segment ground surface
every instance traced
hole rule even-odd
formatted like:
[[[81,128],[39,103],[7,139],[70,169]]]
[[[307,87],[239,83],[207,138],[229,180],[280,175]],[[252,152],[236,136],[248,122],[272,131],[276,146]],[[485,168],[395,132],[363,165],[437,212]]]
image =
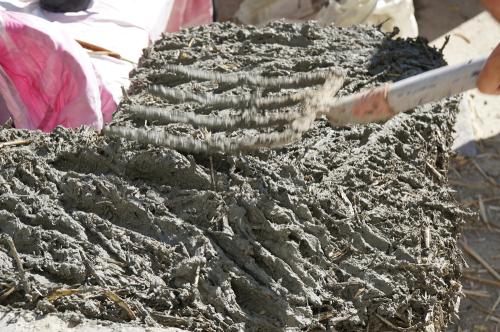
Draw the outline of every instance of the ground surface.
[[[457,189],[457,196],[462,203],[476,213],[474,217],[469,219],[464,229],[461,240],[464,244],[468,266],[464,271],[462,281],[466,296],[460,309],[460,322],[453,326],[449,331],[497,331],[500,325],[499,303],[500,273],[500,181],[499,165],[500,161],[500,138],[496,136],[477,143],[478,153],[475,157],[466,157],[456,156],[450,168],[449,174],[452,185]],[[471,255],[471,252],[483,259],[485,263],[481,263]]]
[[[444,175],[447,166],[451,132],[457,105],[453,99],[402,115],[382,125],[332,127],[321,121],[298,143],[277,151],[265,151],[250,155],[192,155],[100,136],[86,129],[75,133],[60,128],[50,135],[7,129],[0,130],[0,142],[28,139],[28,145],[0,146],[0,231],[12,237],[27,275],[23,278],[19,266],[13,261],[7,237],[0,249],[0,296],[3,305],[45,312],[75,313],[76,317],[158,326],[205,330],[281,330],[286,327],[348,331],[375,331],[411,327],[419,331],[433,325],[439,331],[449,322],[458,304],[461,256],[456,242],[464,215],[455,204]],[[248,88],[189,81],[161,70],[167,64],[184,64],[221,72],[239,71],[270,76],[286,76],[333,67],[345,69],[348,78],[341,95],[390,79],[399,79],[443,64],[440,55],[420,41],[408,42],[390,40],[377,30],[321,28],[311,25],[276,24],[262,29],[218,25],[194,29],[158,42],[145,56],[133,76],[132,103],[164,105],[168,109],[211,111],[194,104],[169,104],[144,92],[147,82],[164,83],[186,91],[230,96],[256,93]],[[180,134],[203,138],[201,131],[181,125],[163,126],[120,113],[114,122],[122,125],[155,127]],[[264,91],[267,94],[284,94],[294,91]]]

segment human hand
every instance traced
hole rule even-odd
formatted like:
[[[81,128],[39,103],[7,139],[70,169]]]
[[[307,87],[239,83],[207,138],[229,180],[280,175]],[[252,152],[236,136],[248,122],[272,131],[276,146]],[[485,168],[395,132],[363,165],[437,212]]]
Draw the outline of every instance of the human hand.
[[[500,0],[481,0],[482,4],[490,13],[496,20],[500,21]]]
[[[477,86],[480,91],[487,94],[500,94],[500,43],[499,43],[488,59],[479,76],[477,82]]]
[[[487,61],[478,78],[477,85],[478,88],[481,92],[489,94],[500,94],[500,44],[498,44],[496,48],[490,56]],[[481,0],[483,5],[497,21],[500,21],[500,0]]]

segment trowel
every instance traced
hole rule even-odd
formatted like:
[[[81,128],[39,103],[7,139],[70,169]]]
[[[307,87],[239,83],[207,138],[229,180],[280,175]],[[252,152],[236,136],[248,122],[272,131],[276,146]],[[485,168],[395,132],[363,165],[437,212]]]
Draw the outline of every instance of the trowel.
[[[200,95],[164,86],[154,85],[149,88],[150,92],[176,103],[183,102],[192,102],[216,109],[232,108],[239,111],[232,115],[207,115],[183,111],[171,110],[141,105],[131,105],[128,111],[146,120],[167,123],[179,122],[189,124],[204,130],[206,138],[201,140],[190,137],[171,135],[165,132],[122,127],[105,127],[104,132],[109,135],[123,137],[144,143],[159,145],[190,152],[216,152],[237,153],[246,152],[263,148],[278,148],[296,141],[313,126],[315,120],[324,117],[333,125],[360,124],[387,120],[399,113],[410,110],[418,106],[443,99],[476,87],[477,78],[486,61],[486,56],[460,64],[442,67],[424,73],[348,96],[338,97],[336,95],[343,85],[345,75],[340,71],[330,70],[299,74],[287,77],[265,77],[246,72],[225,74],[201,70],[180,65],[168,65],[166,71],[184,76],[191,80],[211,81],[235,86],[244,85],[262,88],[285,89],[301,89],[303,92],[274,96],[234,96]],[[232,137],[210,134],[213,132],[234,131],[240,129],[264,129],[257,134]],[[293,110],[287,108],[301,103],[303,107]],[[320,89],[308,89],[308,87],[320,85]]]

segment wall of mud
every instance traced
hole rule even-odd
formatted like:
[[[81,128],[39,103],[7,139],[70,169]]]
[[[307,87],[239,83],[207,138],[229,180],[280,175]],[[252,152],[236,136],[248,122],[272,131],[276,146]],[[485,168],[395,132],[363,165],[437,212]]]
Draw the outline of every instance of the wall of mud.
[[[381,125],[332,127],[321,119],[299,142],[278,150],[266,150],[250,154],[191,154],[99,135],[85,128],[75,131],[59,128],[50,135],[6,128],[0,130],[0,142],[24,139],[31,143],[0,148],[0,233],[11,236],[26,271],[24,283],[7,244],[0,246],[0,304],[44,313],[69,312],[90,319],[208,331],[279,331],[285,328],[315,330],[359,331],[402,330],[443,330],[455,313],[460,295],[459,279],[461,258],[456,242],[464,213],[455,204],[445,176],[457,102],[450,99],[403,114]],[[214,110],[195,103],[171,103],[148,94],[145,89],[149,83],[161,83],[184,91],[232,96],[256,93],[247,87],[226,86],[209,81],[190,81],[161,69],[167,64],[181,64],[221,72],[247,71],[271,77],[336,67],[348,74],[341,95],[389,80],[397,80],[444,64],[441,55],[421,40],[397,41],[373,28],[320,28],[313,24],[274,23],[263,28],[216,24],[166,36],[145,52],[138,69],[133,74],[130,98],[115,117],[114,124],[161,129],[173,133],[198,137],[202,130],[185,125],[148,122],[126,113],[129,104],[161,105],[168,109],[229,113],[233,110]],[[260,91],[265,94],[292,92]]]

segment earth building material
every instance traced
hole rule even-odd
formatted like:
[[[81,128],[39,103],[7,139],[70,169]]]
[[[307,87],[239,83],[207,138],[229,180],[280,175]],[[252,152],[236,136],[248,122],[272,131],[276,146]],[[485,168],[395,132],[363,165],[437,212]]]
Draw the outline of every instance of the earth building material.
[[[0,305],[45,313],[72,313],[87,325],[88,319],[205,331],[280,331],[286,328],[294,330],[365,331],[395,330],[442,331],[458,309],[461,287],[458,281],[462,260],[456,241],[465,215],[457,206],[445,179],[457,102],[452,99],[416,109],[379,125],[332,127],[321,119],[299,142],[278,150],[265,150],[251,154],[191,154],[99,135],[86,127],[76,131],[58,128],[51,135],[6,128],[0,130],[0,142],[29,139],[30,145],[0,146],[0,231],[4,239],[11,237],[22,262],[29,288],[24,287],[19,271],[7,244],[0,246]],[[421,40],[396,40],[372,27],[321,28],[312,23],[294,24],[277,22],[262,28],[215,24],[165,36],[145,52],[137,70],[133,72],[129,100],[122,105],[113,122],[122,126],[143,127],[204,139],[208,133],[181,123],[164,125],[137,118],[127,112],[130,103],[161,106],[171,109],[233,115],[235,109],[212,109],[201,104],[161,100],[145,91],[150,83],[161,83],[187,92],[227,96],[255,94],[274,95],[293,93],[299,90],[261,90],[206,81],[189,81],[162,70],[168,64],[179,64],[221,72],[248,72],[271,77],[334,68],[345,70],[346,81],[339,94],[344,95],[385,81],[401,79],[444,64],[441,54]],[[228,135],[234,137],[253,132],[239,129]]]

